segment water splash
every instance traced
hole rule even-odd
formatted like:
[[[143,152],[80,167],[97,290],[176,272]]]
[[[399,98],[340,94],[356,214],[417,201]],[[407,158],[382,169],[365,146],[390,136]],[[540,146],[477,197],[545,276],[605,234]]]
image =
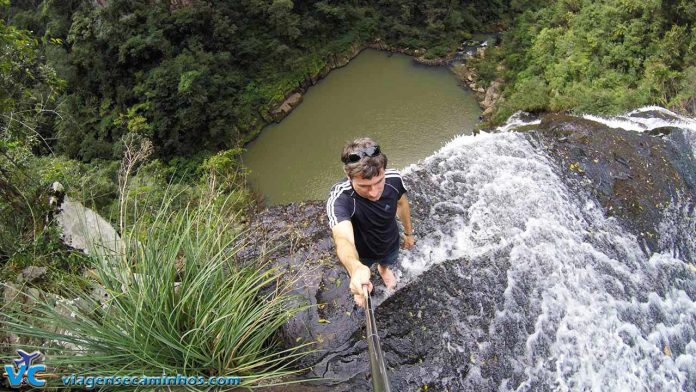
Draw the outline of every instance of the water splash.
[[[696,390],[696,271],[691,261],[696,251],[694,240],[682,238],[693,232],[696,220],[692,209],[675,204],[661,225],[662,251],[648,256],[643,253],[636,237],[623,229],[615,219],[606,217],[592,197],[572,192],[561,179],[558,168],[521,133],[484,133],[478,136],[463,136],[455,139],[431,157],[406,169],[415,180],[414,204],[422,206],[427,228],[416,249],[405,254],[402,263],[401,280],[410,282],[434,265],[446,260],[463,259],[470,261],[469,278],[479,283],[481,303],[490,302],[495,308],[494,317],[474,342],[465,340],[471,335],[447,334],[446,347],[470,347],[473,358],[486,358],[473,364],[463,384],[470,390],[487,389],[528,391],[541,390]],[[633,117],[657,108],[642,108],[620,118],[595,120],[631,129],[642,130],[676,124],[673,120]],[[485,286],[499,285],[505,288],[500,298],[488,298]],[[685,119],[684,129],[696,131],[696,126]],[[462,329],[472,329],[469,321],[462,319]]]
[[[525,112],[518,111],[508,118],[506,123],[496,128],[496,132],[507,132],[512,131],[518,128],[529,125],[535,125],[540,124],[541,120]]]
[[[692,151],[692,158],[696,159],[696,120],[694,119],[679,115],[661,107],[655,106],[648,106],[631,111],[624,116],[608,117],[603,117],[591,115],[582,115],[583,118],[601,123],[610,127],[642,132],[664,127],[670,127],[679,128],[684,131],[684,136]]]
[[[685,129],[696,132],[696,120],[676,114],[666,109],[656,106],[646,106],[632,111],[622,116],[609,117],[604,117],[592,115],[583,115],[582,118],[598,122],[606,125],[612,128],[619,128],[627,130],[640,131],[647,131],[662,127],[675,127]]]

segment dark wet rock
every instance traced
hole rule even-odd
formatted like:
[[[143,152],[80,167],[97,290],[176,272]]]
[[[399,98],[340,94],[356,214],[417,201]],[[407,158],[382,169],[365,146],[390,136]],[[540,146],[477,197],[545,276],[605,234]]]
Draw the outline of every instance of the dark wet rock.
[[[351,336],[362,324],[362,319],[356,312],[357,308],[348,289],[349,279],[347,273],[336,257],[326,215],[324,202],[308,202],[269,208],[257,215],[251,225],[252,237],[250,244],[237,254],[242,259],[260,256],[264,254],[273,259],[275,266],[287,272],[288,276],[299,276],[293,286],[292,293],[300,296],[310,307],[299,314],[282,328],[281,337],[287,347],[309,342],[316,342],[314,348],[319,351],[304,358],[300,363],[300,367],[310,366],[316,363],[330,352],[344,346]]]
[[[416,390],[427,385],[432,390],[458,390],[462,388],[469,369],[470,357],[468,347],[449,346],[449,337],[473,334],[473,329],[461,321],[479,314],[478,302],[473,298],[472,281],[467,281],[460,272],[467,264],[462,260],[454,260],[434,267],[394,295],[385,300],[376,310],[377,324],[393,391]],[[349,345],[342,350],[327,356],[314,367],[314,372],[326,378],[333,378],[349,385],[336,385],[330,390],[369,390],[369,368],[367,348],[362,324],[353,334]]]
[[[474,346],[481,335],[480,328],[487,328],[487,320],[492,319],[495,308],[494,300],[503,294],[492,292],[503,289],[504,285],[486,285],[490,292],[482,296],[482,290],[475,290],[473,286],[476,282],[463,273],[469,267],[467,261],[459,259],[446,262],[435,266],[379,305],[376,310],[376,318],[392,389],[396,391],[418,390],[424,388],[437,391],[452,390],[494,390],[495,386],[491,384],[473,385],[479,378],[467,379],[471,364],[476,363],[492,374],[496,372],[497,362],[494,346],[481,357],[472,357],[470,347],[463,347],[451,342],[468,341]],[[343,344],[333,347],[325,345],[327,351],[304,377],[321,377],[321,380],[275,389],[277,391],[371,391],[368,354],[363,322],[364,314],[363,309],[356,309],[357,324],[343,324],[347,337]]]
[[[656,251],[659,241],[659,233],[657,227],[661,221],[665,206],[680,198],[693,198],[696,190],[694,175],[696,169],[686,142],[680,144],[671,141],[679,137],[665,139],[645,133],[612,128],[591,120],[561,115],[546,115],[537,127],[538,133],[529,135],[532,142],[538,138],[550,154],[564,170],[563,175],[576,185],[588,190],[598,198],[607,215],[619,218],[625,226],[642,240],[647,249]],[[671,129],[670,133],[677,135],[683,131]]]
[[[680,119],[675,115],[665,111],[661,110],[645,110],[647,111],[642,111],[630,114],[630,117],[639,118],[649,118],[665,120],[670,121],[679,121]]]
[[[650,135],[655,136],[666,136],[670,135],[673,131],[680,131],[680,129],[679,128],[670,126],[671,127],[660,127],[652,129],[646,132]]]
[[[696,156],[692,151],[696,150],[696,146],[692,145],[688,138],[687,133],[681,129],[675,129],[665,138],[673,145],[675,150],[676,150],[682,153],[678,155],[670,155],[671,162],[679,173],[682,179],[686,184],[688,193],[696,197],[696,170],[693,169],[696,164]]]

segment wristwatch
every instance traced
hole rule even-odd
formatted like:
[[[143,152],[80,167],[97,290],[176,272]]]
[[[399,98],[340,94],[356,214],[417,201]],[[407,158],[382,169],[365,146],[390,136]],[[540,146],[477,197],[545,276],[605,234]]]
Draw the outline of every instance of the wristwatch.
[[[413,233],[408,233],[404,232],[403,234],[406,236],[412,236],[415,234]]]

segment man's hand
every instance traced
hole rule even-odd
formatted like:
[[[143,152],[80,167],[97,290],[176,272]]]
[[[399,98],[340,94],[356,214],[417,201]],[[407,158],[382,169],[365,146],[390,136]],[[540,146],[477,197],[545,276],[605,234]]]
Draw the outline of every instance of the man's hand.
[[[370,269],[359,261],[359,257],[355,245],[352,223],[347,220],[335,225],[332,230],[337,252],[339,259],[346,269],[351,278],[350,283],[350,291],[354,294],[355,302],[360,306],[365,307],[365,301],[362,295],[362,285],[367,284],[369,293],[373,288],[370,282]]]
[[[365,299],[363,296],[363,292],[362,285],[368,285],[368,292],[372,292],[373,286],[370,280],[370,274],[371,276],[370,268],[362,264],[354,269],[351,277],[350,286],[350,290],[354,295],[354,299],[357,304],[361,307],[365,307]]]
[[[416,243],[415,236],[411,235],[412,236],[404,236],[404,240],[402,244],[402,248],[410,250],[411,249],[415,247],[415,241]]]

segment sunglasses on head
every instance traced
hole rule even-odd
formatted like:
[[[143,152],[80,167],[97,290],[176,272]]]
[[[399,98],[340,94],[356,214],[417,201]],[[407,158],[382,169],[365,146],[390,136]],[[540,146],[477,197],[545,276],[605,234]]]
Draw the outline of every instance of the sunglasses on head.
[[[372,157],[376,156],[380,154],[380,149],[379,145],[373,145],[349,154],[343,162],[344,164],[348,164],[357,162],[361,160],[364,156]]]

